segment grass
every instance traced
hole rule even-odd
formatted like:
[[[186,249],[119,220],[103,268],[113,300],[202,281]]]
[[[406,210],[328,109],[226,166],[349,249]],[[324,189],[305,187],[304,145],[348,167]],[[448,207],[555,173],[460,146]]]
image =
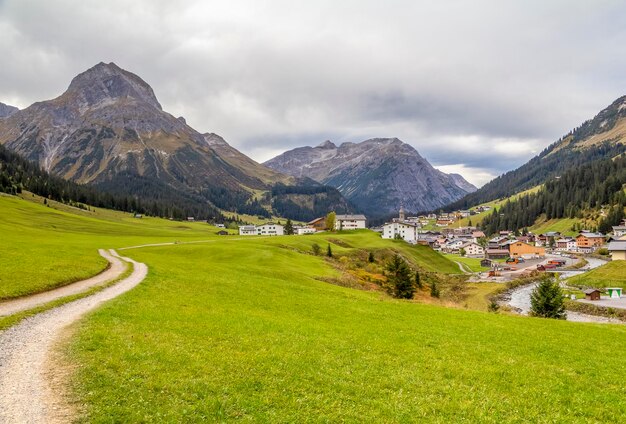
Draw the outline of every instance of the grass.
[[[482,259],[480,258],[465,257],[457,254],[447,254],[446,257],[454,261],[460,262],[467,266],[472,272],[482,272],[490,269],[490,267],[483,267],[480,263]]]
[[[570,286],[603,288],[604,287],[619,287],[626,288],[626,261],[618,261],[610,261],[606,264],[580,275],[572,277],[567,280]]]
[[[481,282],[476,283],[470,283],[467,285],[468,297],[466,298],[464,303],[467,308],[482,311],[486,311],[490,303],[491,303],[490,298],[503,288],[503,283]]]
[[[401,422],[405,421],[476,422],[622,421],[626,415],[626,406],[621,401],[626,393],[623,345],[626,340],[625,327],[580,324],[466,311],[392,300],[378,293],[347,289],[317,281],[316,276],[332,276],[334,272],[323,259],[275,244],[275,239],[204,244],[182,245],[127,251],[134,259],[150,264],[151,272],[145,283],[92,314],[76,329],[77,335],[69,349],[71,360],[81,364],[73,386],[79,402],[86,404],[85,422],[190,422],[213,421],[292,422]],[[596,367],[588,365],[603,357],[612,357],[615,367]]]
[[[564,218],[560,219],[553,219],[545,221],[538,221],[534,226],[529,229],[536,234],[540,234],[552,231],[560,232],[562,234],[569,236],[574,236],[579,233],[571,230],[571,229],[574,224],[578,224],[580,220],[573,218]]]
[[[428,248],[384,239],[369,231],[319,234],[299,237],[247,238],[213,236],[216,229],[200,223],[179,223],[153,219],[138,220],[109,211],[83,212],[50,209],[23,199],[0,197],[0,208],[7,219],[0,226],[7,243],[1,246],[3,256],[14,245],[16,263],[0,264],[3,285],[11,274],[20,278],[21,263],[35,252],[41,265],[51,268],[73,256],[79,261],[96,254],[95,249],[181,240],[206,242],[124,250],[124,254],[149,265],[148,279],[131,291],[107,303],[73,327],[74,337],[65,348],[68,360],[77,365],[71,385],[84,422],[195,422],[218,421],[279,422],[623,422],[626,416],[624,379],[626,375],[626,328],[508,316],[395,300],[378,291],[355,290],[326,283],[319,278],[336,278],[341,274],[325,257],[311,255],[311,244],[331,245],[336,256],[396,251],[424,270],[459,274],[457,265]],[[498,288],[485,283],[472,285],[466,306],[483,309],[487,296]],[[612,358],[612,367],[594,366],[599,358]],[[63,244],[68,250],[53,250]]]
[[[109,263],[97,253],[98,248],[113,248],[136,244],[182,240],[215,239],[217,228],[201,223],[175,222],[153,218],[135,219],[129,214],[105,210],[83,211],[50,201],[51,207],[44,207],[40,198],[25,194],[23,198],[0,195],[0,208],[3,218],[0,222],[0,231],[3,241],[0,245],[0,300],[43,291],[89,277],[105,269]]]

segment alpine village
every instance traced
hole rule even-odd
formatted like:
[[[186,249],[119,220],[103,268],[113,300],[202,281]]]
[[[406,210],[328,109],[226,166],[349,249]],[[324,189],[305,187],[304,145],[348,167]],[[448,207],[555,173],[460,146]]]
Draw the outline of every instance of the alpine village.
[[[113,4],[0,1],[0,27],[21,50],[6,50],[7,67],[0,76],[0,147],[0,423],[395,422],[558,423],[626,423],[626,96],[606,82],[591,101],[588,86],[572,84],[568,77],[541,86],[536,100],[494,89],[475,72],[474,54],[488,66],[519,66],[509,55],[544,55],[530,48],[549,26],[533,4],[474,6],[509,23],[507,30],[481,16],[482,28],[461,36],[482,46],[469,55],[449,46],[444,35],[423,38],[453,49],[439,55],[470,73],[481,93],[466,109],[468,77],[445,71],[434,55],[417,64],[409,56],[396,57],[406,38],[415,49],[432,50],[414,37],[418,30],[397,12],[373,4],[301,5],[308,14],[280,17],[290,7],[273,2],[243,6],[197,2],[176,6],[141,1],[112,12]],[[440,6],[397,4],[427,28],[435,28],[424,16],[477,16],[473,10],[443,2]],[[526,36],[504,55],[478,34],[512,30]],[[548,2],[586,28],[592,4]],[[419,81],[425,68],[458,82],[450,105],[445,84]],[[598,34],[626,40],[616,9]],[[511,23],[536,9],[537,33]],[[477,135],[486,115],[499,122],[481,134],[498,134],[486,142]],[[102,30],[104,24],[134,36],[129,44]],[[394,35],[376,26],[392,15],[399,20]],[[318,56],[314,67],[296,46]],[[579,116],[576,128],[566,128],[569,116]],[[500,109],[516,104],[513,119]],[[564,63],[571,73],[590,69]],[[352,93],[352,84],[376,91]],[[455,37],[466,27],[449,26]],[[570,97],[556,102],[566,86]],[[225,61],[207,60],[208,51]],[[34,40],[49,47],[35,51]],[[527,78],[539,76],[524,66]]]

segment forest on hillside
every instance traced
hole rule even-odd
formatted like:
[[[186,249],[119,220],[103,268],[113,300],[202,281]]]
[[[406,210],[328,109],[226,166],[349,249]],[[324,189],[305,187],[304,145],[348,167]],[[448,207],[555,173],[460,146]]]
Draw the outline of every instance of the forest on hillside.
[[[539,217],[543,215],[548,219],[569,218],[582,217],[583,212],[592,209],[598,210],[604,209],[606,215],[600,222],[596,231],[608,232],[624,218],[624,208],[626,204],[626,194],[623,189],[626,182],[626,156],[622,156],[613,160],[607,159],[572,167],[561,175],[546,181],[544,185],[538,192],[522,196],[516,200],[507,202],[500,208],[495,210],[482,221],[481,227],[486,234],[493,234],[501,230],[517,230],[532,226]]]
[[[143,214],[165,218],[184,219],[190,216],[200,219],[206,219],[223,221],[224,217],[219,211],[205,200],[172,190],[165,190],[161,187],[156,186],[157,183],[148,179],[136,176],[122,179],[128,184],[132,184],[132,188],[143,193],[142,196],[130,196],[125,186],[109,187],[104,186],[98,188],[79,184],[51,175],[41,169],[38,165],[23,158],[0,144],[0,192],[11,194],[19,194],[23,190],[29,191],[45,198],[87,209],[87,205],[126,212]]]
[[[445,207],[444,211],[451,211],[468,208],[482,203],[486,203],[494,200],[508,197],[519,192],[536,186],[551,178],[562,175],[569,169],[600,160],[613,158],[622,154],[626,151],[626,145],[620,144],[605,143],[598,146],[582,150],[567,148],[555,150],[561,141],[558,141],[547,148],[539,155],[517,169],[506,173],[496,178],[478,190]],[[578,134],[575,130],[573,134]]]

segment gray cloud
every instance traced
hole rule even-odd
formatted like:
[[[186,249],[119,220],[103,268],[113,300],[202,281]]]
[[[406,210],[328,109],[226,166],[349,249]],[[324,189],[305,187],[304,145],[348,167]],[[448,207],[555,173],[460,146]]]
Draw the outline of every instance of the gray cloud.
[[[0,5],[0,53],[4,59],[0,71],[0,101],[24,107],[33,102],[60,95],[74,75],[101,61],[113,61],[150,82],[165,109],[176,115],[183,115],[197,130],[218,132],[236,147],[261,162],[284,150],[306,144],[317,144],[328,137],[337,142],[396,136],[413,145],[422,155],[444,170],[459,170],[477,184],[521,164],[576,125],[589,118],[626,91],[626,57],[620,54],[626,42],[626,10],[619,1],[432,1],[257,2],[155,1],[63,1],[1,0]]]

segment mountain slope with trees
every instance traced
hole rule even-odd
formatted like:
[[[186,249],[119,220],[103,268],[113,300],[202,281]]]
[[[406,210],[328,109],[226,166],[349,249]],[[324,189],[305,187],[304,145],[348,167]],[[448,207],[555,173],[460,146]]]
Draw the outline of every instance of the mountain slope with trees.
[[[558,176],[573,167],[584,165],[599,160],[614,158],[626,152],[626,95],[616,100],[592,119],[585,122],[580,127],[576,128],[548,147],[537,156],[517,169],[506,173],[496,178],[478,190],[447,206],[445,210],[465,209],[469,207],[507,197],[521,191],[541,184],[545,181]]]

